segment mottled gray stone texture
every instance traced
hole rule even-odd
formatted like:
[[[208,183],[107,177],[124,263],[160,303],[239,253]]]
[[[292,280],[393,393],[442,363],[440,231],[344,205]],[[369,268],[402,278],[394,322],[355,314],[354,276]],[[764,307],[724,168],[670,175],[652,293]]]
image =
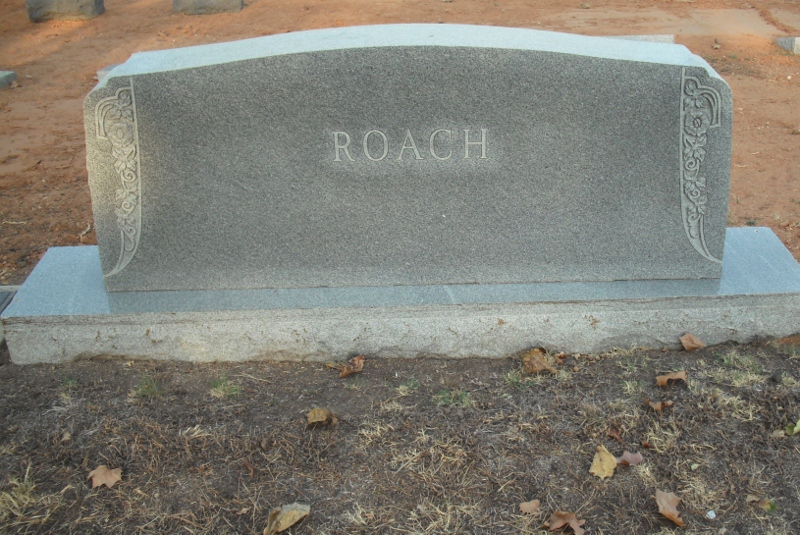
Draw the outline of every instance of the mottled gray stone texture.
[[[654,348],[679,346],[678,338],[689,331],[709,345],[728,341],[747,342],[755,338],[788,336],[800,332],[800,267],[772,231],[766,228],[728,228],[722,276],[715,287],[698,285],[707,281],[628,281],[584,283],[544,283],[536,285],[454,285],[439,287],[320,288],[292,290],[106,293],[96,247],[62,247],[49,249],[2,316],[12,361],[19,364],[68,361],[80,357],[106,355],[134,358],[201,361],[266,359],[279,360],[329,360],[335,356],[362,353],[374,357],[417,357],[430,355],[452,357],[503,357],[534,346],[581,353],[641,345]]]
[[[182,13],[192,15],[202,15],[226,12],[237,12],[242,10],[243,6],[243,0],[173,0],[173,11],[177,13]]]
[[[784,37],[780,38],[777,38],[777,44],[781,47],[794,53],[795,54],[800,54],[800,37]]]
[[[105,12],[103,0],[26,0],[26,5],[28,13],[29,19],[34,22],[40,22],[50,20],[78,20],[91,19]]]
[[[0,71],[0,88],[5,87],[9,85],[18,78],[14,71]]]
[[[88,169],[101,263],[108,291],[128,291],[474,284],[719,278],[725,238],[731,146],[731,94],[728,86],[707,63],[682,46],[504,28],[449,25],[391,25],[300,32],[222,44],[135,54],[95,87],[85,101]]]

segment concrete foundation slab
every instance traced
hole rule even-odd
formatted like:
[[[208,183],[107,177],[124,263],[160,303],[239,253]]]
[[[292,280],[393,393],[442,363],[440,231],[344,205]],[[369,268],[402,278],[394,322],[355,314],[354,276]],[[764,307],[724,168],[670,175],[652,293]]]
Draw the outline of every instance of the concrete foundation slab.
[[[12,361],[19,364],[68,361],[78,358],[104,355],[137,358],[202,361],[267,359],[282,360],[324,360],[353,353],[363,353],[373,357],[452,356],[502,357],[535,345],[570,352],[594,352],[621,346],[676,347],[680,336],[690,331],[707,344],[786,336],[800,332],[800,267],[776,236],[767,228],[728,228],[722,276],[718,281],[619,281],[613,282],[288,289],[276,290],[194,291],[110,293],[105,292],[96,246],[52,248],[44,256],[2,316]]]

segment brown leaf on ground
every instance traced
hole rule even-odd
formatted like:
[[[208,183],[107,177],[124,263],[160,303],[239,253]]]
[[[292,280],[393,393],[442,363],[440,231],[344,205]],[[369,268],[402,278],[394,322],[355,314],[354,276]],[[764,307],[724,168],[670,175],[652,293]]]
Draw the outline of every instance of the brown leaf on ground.
[[[660,386],[667,386],[670,380],[683,380],[684,382],[687,380],[686,371],[678,371],[680,372],[675,372],[658,376],[656,377],[657,385]]]
[[[673,406],[673,401],[669,400],[662,402],[651,402],[648,398],[644,398],[645,404],[649,406],[654,410],[660,413],[664,408],[668,408]]]
[[[685,351],[690,352],[699,349],[704,348],[705,346],[702,341],[690,333],[686,333],[684,336],[680,337],[681,343],[685,350]]]
[[[580,527],[586,523],[585,519],[578,519],[574,513],[561,511],[555,511],[552,515],[548,523],[545,524],[551,532],[568,524],[573,530],[576,535],[584,535],[585,530]]]
[[[114,484],[121,480],[121,468],[110,469],[104,465],[99,465],[98,467],[90,472],[87,477],[92,479],[92,488],[95,488],[99,486],[104,485],[110,488],[114,486]]]
[[[524,514],[528,514],[537,515],[540,513],[540,500],[533,500],[532,501],[521,503],[519,507],[521,512]]]
[[[607,436],[608,436],[617,440],[620,444],[624,442],[623,441],[619,432],[612,428],[608,428],[606,432],[607,432]]]
[[[613,455],[603,446],[599,445],[596,449],[597,451],[590,469],[590,473],[602,479],[611,477],[612,476],[617,465],[617,462]]]
[[[667,518],[680,527],[684,527],[685,525],[684,521],[680,518],[680,512],[676,509],[681,499],[672,493],[666,493],[656,489],[656,494],[655,499],[658,505],[659,513]]]
[[[631,453],[626,450],[621,457],[616,458],[617,463],[621,465],[637,465],[641,463],[644,459],[641,453]]]
[[[313,408],[307,415],[307,421],[309,426],[325,426],[330,425],[334,426],[339,422],[335,415],[325,408]]]
[[[746,503],[753,504],[766,512],[772,512],[776,510],[777,506],[772,501],[764,499],[760,499],[753,495],[746,495]]]
[[[543,371],[548,371],[551,373],[556,374],[557,372],[556,368],[549,363],[546,352],[540,348],[536,348],[522,354],[521,357],[524,367],[524,372],[528,374],[537,374]]]
[[[267,527],[263,530],[263,535],[273,535],[289,528],[305,517],[310,513],[310,506],[298,503],[292,503],[272,510],[268,518]]]
[[[341,367],[340,370],[339,378],[343,378],[356,373],[363,371],[365,358],[362,354],[350,359],[349,364],[348,364]]]

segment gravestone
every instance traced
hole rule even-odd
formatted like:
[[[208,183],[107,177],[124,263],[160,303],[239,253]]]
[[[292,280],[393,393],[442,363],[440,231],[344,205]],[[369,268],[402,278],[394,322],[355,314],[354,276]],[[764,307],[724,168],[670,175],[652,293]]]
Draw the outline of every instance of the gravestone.
[[[12,84],[17,78],[17,74],[13,71],[0,71],[0,88],[8,86]]]
[[[87,97],[85,107],[89,176],[101,262],[108,291],[140,291],[509,283],[720,278],[725,233],[731,145],[731,96],[728,86],[705,62],[682,47],[498,28],[414,25],[356,28],[274,36],[217,45],[137,54],[111,72]]]
[[[173,0],[173,11],[177,13],[182,13],[192,15],[202,15],[226,12],[237,12],[242,10],[243,6],[243,0]]]
[[[26,0],[26,5],[28,13],[29,19],[34,22],[40,22],[50,20],[80,20],[91,19],[105,12],[104,0]]]
[[[236,42],[136,54],[101,80],[85,101],[87,157],[98,247],[50,248],[2,316],[13,362],[55,362],[96,355],[192,360],[321,359],[357,352],[375,356],[504,356],[533,346],[581,353],[634,345],[677,346],[679,336],[691,331],[707,344],[800,332],[800,267],[770,229],[725,229],[731,152],[731,95],[728,86],[708,64],[682,46],[504,28],[445,25],[394,25],[299,32]]]
[[[777,44],[782,48],[791,52],[795,54],[800,54],[800,37],[782,37],[776,39]]]

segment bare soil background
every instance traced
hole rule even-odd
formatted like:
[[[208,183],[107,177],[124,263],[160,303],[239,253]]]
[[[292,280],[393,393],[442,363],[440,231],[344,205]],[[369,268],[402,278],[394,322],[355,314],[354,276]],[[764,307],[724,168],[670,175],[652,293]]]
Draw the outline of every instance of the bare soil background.
[[[797,339],[709,348],[692,353],[638,349],[562,358],[555,375],[525,376],[518,358],[453,360],[368,360],[364,372],[342,379],[322,364],[269,362],[202,364],[100,360],[20,367],[8,364],[5,346],[0,346],[0,533],[262,533],[270,508],[297,501],[311,505],[311,515],[288,533],[543,533],[542,523],[556,510],[577,512],[589,534],[620,533],[792,534],[800,532],[800,437],[774,434],[800,418],[800,348]],[[746,2],[715,0],[678,1],[436,0],[254,0],[241,13],[196,17],[172,14],[169,0],[106,0],[106,13],[92,21],[29,23],[22,0],[0,0],[0,69],[17,71],[19,86],[0,90],[0,284],[21,284],[48,246],[94,243],[85,161],[82,103],[99,68],[124,61],[131,53],[323,27],[400,22],[447,22],[517,26],[598,35],[674,33],[677,41],[708,60],[732,86],[735,106],[734,143],[729,225],[769,225],[797,258],[800,251],[800,58],[775,46],[774,36],[800,35],[800,5],[795,1]],[[596,447],[602,443],[616,456],[625,450],[641,452],[646,460],[636,467],[621,467],[605,481],[588,474]],[[652,498],[656,489],[679,494],[686,528],[679,528],[659,514]],[[122,468],[122,481],[111,488],[92,489],[86,475],[99,464]],[[341,420],[336,427],[308,428],[304,413],[317,406],[330,408]],[[689,381],[656,387],[656,374],[686,369]],[[542,501],[541,516],[521,515],[518,504],[535,498]],[[662,412],[653,411],[644,399],[675,402]],[[777,507],[770,513],[757,506],[766,501]]]

